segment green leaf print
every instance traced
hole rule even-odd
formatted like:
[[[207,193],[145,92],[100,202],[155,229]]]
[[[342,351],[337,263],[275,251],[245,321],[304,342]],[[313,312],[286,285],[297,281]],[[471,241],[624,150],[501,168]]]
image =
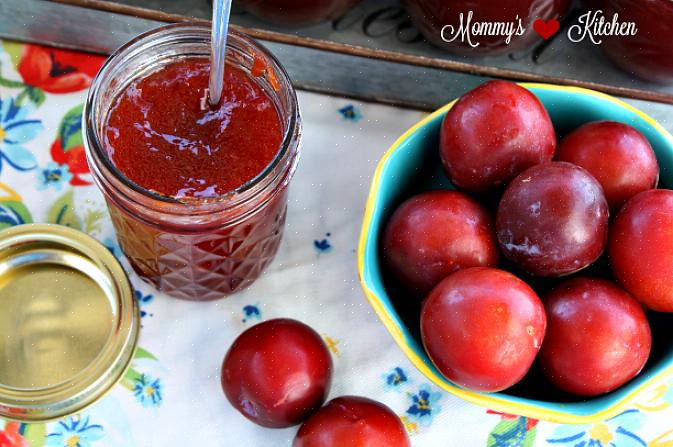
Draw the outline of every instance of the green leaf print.
[[[25,426],[24,437],[30,447],[42,447],[45,445],[47,434],[46,428],[46,424],[38,423],[33,424],[28,424]]]
[[[61,121],[58,131],[58,134],[61,139],[62,148],[67,152],[70,148],[78,147],[83,145],[83,138],[81,130],[81,122],[82,118],[83,104],[81,104],[68,111]]]
[[[35,105],[39,107],[45,100],[46,96],[42,89],[34,87],[27,87],[26,90],[27,94],[30,99]]]
[[[84,222],[84,232],[91,235],[92,234],[99,233],[101,230],[101,222],[105,216],[105,212],[101,210],[95,209],[88,209],[85,215]]]
[[[58,199],[51,207],[48,213],[48,222],[51,223],[63,225],[80,230],[82,229],[82,224],[75,212],[73,196],[73,190],[70,190]]]
[[[20,63],[23,44],[16,42],[4,41],[1,43],[6,53],[7,52],[10,56],[10,58],[15,67],[18,67],[19,63]]]
[[[17,96],[15,103],[18,105],[22,104],[25,99],[27,98],[32,102],[38,107],[46,100],[46,96],[44,92],[40,89],[32,86],[26,86],[24,90]]]
[[[124,387],[133,392],[135,389],[135,385],[136,381],[140,379],[142,374],[137,371],[131,367],[127,371],[120,383]]]
[[[18,88],[25,87],[25,84],[21,82],[17,81],[13,81],[8,79],[6,79],[0,76],[0,86],[10,88]],[[19,102],[18,100],[17,98],[17,102]]]
[[[488,438],[487,447],[533,447],[535,440],[537,431],[537,427],[533,427],[529,431],[528,426],[527,418],[523,417],[519,417],[513,420],[503,420],[499,422],[490,434]]]
[[[30,212],[22,202],[9,200],[11,201],[0,201],[0,230],[6,228],[27,223],[32,223],[32,217]]]
[[[122,386],[132,391],[135,389],[135,382],[140,379],[142,374],[136,370],[132,367],[128,369],[121,382]],[[147,359],[151,360],[158,361],[157,357],[145,349],[138,346],[134,355],[134,361],[137,360]]]
[[[148,351],[142,348],[138,347],[135,354],[134,359],[137,360],[144,359],[148,359],[158,361],[157,357],[156,357]]]

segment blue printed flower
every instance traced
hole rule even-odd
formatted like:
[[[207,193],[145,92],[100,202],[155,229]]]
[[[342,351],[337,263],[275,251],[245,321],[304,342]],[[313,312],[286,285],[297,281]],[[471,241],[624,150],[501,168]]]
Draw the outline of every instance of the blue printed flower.
[[[412,404],[406,411],[408,418],[422,425],[430,425],[435,415],[441,411],[441,408],[438,404],[442,397],[441,392],[434,392],[429,385],[425,384],[419,388],[418,393],[409,395],[412,401]]]
[[[103,245],[116,257],[120,260],[123,254],[116,239],[108,237],[103,241]]]
[[[321,240],[314,240],[314,247],[318,253],[318,254],[331,252],[332,248],[333,248],[328,238],[332,235],[331,234],[330,232],[326,233],[326,238]]]
[[[5,99],[0,98],[0,172],[5,161],[12,167],[20,171],[26,171],[34,169],[38,166],[34,154],[24,147],[23,144],[33,139],[40,133],[43,128],[41,121],[36,119],[27,119],[31,107],[27,105],[20,105],[16,104],[13,98]]]
[[[252,319],[261,320],[261,311],[258,305],[247,305],[243,307],[243,311],[244,317],[241,321],[244,323]]]
[[[68,447],[91,447],[93,442],[101,439],[104,434],[104,430],[102,426],[98,425],[89,424],[89,418],[81,419],[77,417],[71,417],[64,421],[60,421],[56,426],[54,432],[47,435],[47,446]]]
[[[638,410],[633,409],[625,412],[609,420],[591,425],[559,425],[553,433],[553,437],[546,440],[549,444],[567,447],[646,447],[647,443],[634,432],[642,427],[645,421],[645,415]]]
[[[350,121],[357,122],[361,120],[363,116],[361,112],[358,108],[351,104],[350,104],[337,110],[342,116],[345,119]]]
[[[389,390],[400,391],[401,385],[409,382],[409,376],[403,369],[399,367],[395,367],[393,370],[387,373],[382,376],[385,382],[385,388]]]
[[[135,289],[135,297],[139,304],[140,308],[140,313],[141,317],[153,316],[143,309],[142,308],[152,302],[155,297],[151,294],[144,295],[142,291]]]
[[[73,177],[73,176],[69,171],[68,165],[60,165],[54,162],[49,162],[46,167],[39,170],[38,173],[38,183],[37,190],[41,191],[53,186],[56,190],[60,191],[64,184],[68,184]]]
[[[134,394],[139,402],[145,407],[159,407],[162,401],[162,386],[159,379],[154,379],[148,375],[142,373],[135,381]]]

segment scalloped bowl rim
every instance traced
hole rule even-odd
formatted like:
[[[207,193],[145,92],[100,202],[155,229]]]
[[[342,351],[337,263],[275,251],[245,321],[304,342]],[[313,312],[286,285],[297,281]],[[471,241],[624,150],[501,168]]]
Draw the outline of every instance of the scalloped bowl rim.
[[[571,412],[574,406],[585,404],[591,400],[569,404],[540,401],[495,393],[483,393],[475,392],[456,386],[441,376],[433,366],[424,361],[406,339],[412,336],[405,327],[394,320],[389,313],[382,299],[372,289],[368,281],[368,269],[365,262],[367,248],[372,230],[372,222],[377,205],[377,197],[381,182],[381,176],[391,155],[418,130],[447,113],[459,99],[459,97],[429,115],[409,129],[393,143],[378,163],[372,180],[366,204],[357,253],[357,265],[360,282],[366,298],[388,331],[407,357],[418,370],[440,388],[466,401],[494,410],[559,423],[587,424],[602,421],[616,416],[625,410],[644,392],[662,383],[673,375],[673,361],[651,377],[633,388],[626,396],[593,412],[586,414]],[[627,110],[643,120],[668,141],[670,147],[673,152],[673,136],[655,120],[632,105],[604,93],[577,87],[536,83],[518,83],[529,90],[550,90],[593,97]]]

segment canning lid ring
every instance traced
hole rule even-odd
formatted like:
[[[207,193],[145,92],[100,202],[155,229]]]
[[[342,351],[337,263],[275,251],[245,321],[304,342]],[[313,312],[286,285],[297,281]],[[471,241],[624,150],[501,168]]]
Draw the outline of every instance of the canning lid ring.
[[[107,248],[91,237],[81,232],[61,225],[43,224],[27,224],[0,230],[0,417],[23,422],[44,422],[79,412],[101,398],[121,380],[132,361],[139,335],[140,319],[138,306],[133,289],[121,264]]]

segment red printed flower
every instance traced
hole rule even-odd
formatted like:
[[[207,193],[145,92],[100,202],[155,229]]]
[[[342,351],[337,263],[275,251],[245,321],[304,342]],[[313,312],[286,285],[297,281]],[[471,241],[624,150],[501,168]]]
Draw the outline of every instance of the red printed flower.
[[[35,45],[28,44],[23,47],[21,58],[17,68],[25,83],[31,86],[39,88],[47,92],[57,94],[74,92],[88,88],[91,84],[93,78],[104,61],[103,57],[65,50],[56,49]]]
[[[58,131],[57,137],[51,146],[50,153],[53,161],[61,165],[67,165],[69,171],[73,176],[70,181],[70,185],[77,186],[91,185],[91,182],[82,177],[90,173],[83,144],[83,138],[81,128],[82,113],[83,105],[79,105],[67,112],[61,121]]]
[[[0,447],[30,447],[28,443],[25,439],[19,432],[20,424],[16,423],[7,423],[3,431],[0,431]]]

